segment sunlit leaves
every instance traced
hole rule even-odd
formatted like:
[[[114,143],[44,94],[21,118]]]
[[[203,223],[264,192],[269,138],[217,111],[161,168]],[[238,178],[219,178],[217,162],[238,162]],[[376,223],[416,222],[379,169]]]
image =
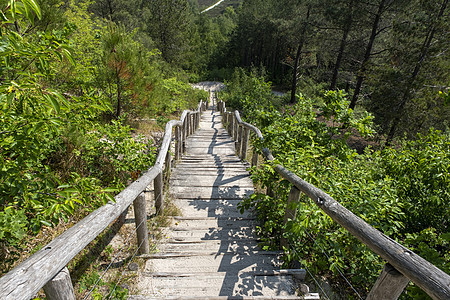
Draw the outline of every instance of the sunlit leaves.
[[[279,111],[270,106],[264,106],[259,102],[244,98],[237,104],[253,113],[242,116],[249,122],[258,125],[264,135],[264,142],[257,141],[252,144],[260,153],[263,146],[271,149],[278,162],[305,180],[325,191],[340,203],[373,227],[415,251],[447,272],[450,258],[448,253],[450,194],[450,137],[438,131],[431,131],[426,135],[419,135],[417,140],[400,144],[394,149],[388,148],[378,151],[368,148],[360,155],[345,144],[345,130],[353,129],[350,133],[372,134],[372,115],[364,113],[357,115],[350,109],[344,93],[340,91],[330,91],[319,102],[299,96],[297,105],[284,107]],[[262,225],[257,228],[267,249],[278,248],[281,236],[289,241],[289,251],[286,256],[287,262],[300,261],[317,273],[328,276],[342,272],[362,293],[367,293],[367,282],[374,282],[384,262],[343,228],[334,222],[310,199],[303,194],[296,208],[296,216],[283,225],[288,193],[290,186],[274,172],[271,163],[263,163],[257,168],[252,168],[251,177],[258,185],[258,191],[240,203],[241,210],[254,208]],[[420,295],[416,288],[412,288],[413,295]],[[240,89],[231,86],[231,91]],[[229,94],[223,93],[226,101]]]

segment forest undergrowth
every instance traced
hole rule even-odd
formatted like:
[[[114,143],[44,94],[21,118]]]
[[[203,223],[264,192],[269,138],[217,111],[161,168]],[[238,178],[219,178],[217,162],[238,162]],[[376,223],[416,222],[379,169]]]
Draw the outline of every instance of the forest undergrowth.
[[[449,274],[450,250],[449,216],[450,212],[450,141],[448,133],[432,130],[426,135],[419,135],[413,140],[397,140],[394,147],[388,147],[379,142],[367,147],[360,154],[347,144],[347,140],[357,132],[357,139],[374,139],[377,135],[371,114],[363,111],[354,111],[348,108],[349,101],[344,91],[324,91],[309,95],[298,93],[296,105],[290,105],[288,97],[274,97],[269,83],[255,72],[248,73],[238,69],[220,96],[228,106],[240,110],[243,119],[261,129],[265,141],[253,140],[254,146],[261,152],[263,147],[270,148],[275,158],[275,163],[281,164],[305,180],[320,188],[369,224],[415,252]],[[291,208],[297,212],[296,217],[283,226],[283,221],[290,184],[273,170],[273,163],[264,163],[257,168],[252,168],[251,177],[263,192],[257,192],[244,201],[240,208],[256,210],[260,224],[257,228],[262,237],[263,249],[279,249],[281,237],[289,240],[289,247],[284,248],[286,267],[298,261],[316,276],[325,278],[330,282],[336,292],[349,299],[358,297],[340,273],[344,275],[363,299],[371,289],[384,264],[383,260],[354,238],[351,234],[334,222],[303,194],[300,202]],[[411,283],[402,298],[415,299],[429,296]]]

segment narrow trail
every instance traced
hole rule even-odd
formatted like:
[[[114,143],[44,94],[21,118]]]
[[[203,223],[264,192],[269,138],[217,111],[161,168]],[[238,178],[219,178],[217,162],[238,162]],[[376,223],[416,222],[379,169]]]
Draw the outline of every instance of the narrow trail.
[[[234,143],[222,125],[220,115],[212,104],[202,115],[199,129],[186,140],[186,153],[173,171],[170,182],[170,191],[175,199],[175,203],[181,210],[182,216],[174,218],[172,226],[166,229],[164,242],[158,246],[158,252],[152,255],[146,262],[144,271],[139,275],[137,287],[141,295],[129,296],[131,300],[146,299],[304,299],[296,295],[297,283],[294,278],[303,278],[304,270],[295,269],[281,270],[280,253],[264,251],[258,248],[258,239],[255,233],[255,220],[251,213],[240,214],[237,206],[244,196],[253,193],[253,185],[245,166],[235,154]]]

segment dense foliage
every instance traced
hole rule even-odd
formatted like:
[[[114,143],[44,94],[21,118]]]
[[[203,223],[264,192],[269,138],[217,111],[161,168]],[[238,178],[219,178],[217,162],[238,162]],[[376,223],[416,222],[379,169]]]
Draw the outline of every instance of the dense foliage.
[[[448,219],[450,212],[450,140],[448,134],[433,130],[413,141],[402,142],[398,147],[378,150],[367,148],[364,153],[359,154],[347,145],[346,140],[350,134],[359,134],[360,138],[374,134],[371,124],[372,116],[367,113],[354,114],[348,107],[348,101],[343,91],[327,91],[319,101],[299,95],[296,105],[282,106],[290,100],[271,97],[269,85],[263,78],[238,71],[222,96],[230,106],[234,104],[245,112],[241,115],[249,122],[258,125],[265,137],[263,144],[254,141],[260,152],[263,146],[270,149],[277,161],[304,179],[320,188],[372,226],[400,242],[448,273],[450,258],[449,254],[450,234]],[[331,279],[340,292],[354,295],[339,277],[338,267],[362,295],[366,295],[384,264],[381,259],[323,213],[309,198],[302,196],[301,201],[295,209],[298,215],[283,227],[283,221],[290,184],[276,175],[270,162],[252,170],[252,178],[263,190],[243,202],[242,209],[255,209],[261,222],[259,229],[267,248],[278,248],[282,236],[289,239],[290,246],[286,261],[298,260],[316,273]],[[405,297],[414,298],[424,293],[412,285]],[[259,96],[256,101],[250,101],[249,96]],[[238,102],[238,95],[243,95]]]
[[[177,70],[162,59],[160,49],[146,47],[121,25],[98,18],[88,11],[92,1],[50,1],[40,4],[33,0],[1,0],[0,47],[0,246],[1,273],[10,268],[31,236],[38,234],[42,226],[56,226],[62,221],[67,222],[69,218],[79,218],[113,198],[114,194],[151,165],[156,157],[153,139],[135,134],[127,122],[135,118],[152,117],[163,115],[169,117],[189,107],[195,107],[203,93],[193,90],[187,82],[184,75],[178,75]]]
[[[362,107],[372,113],[381,133],[386,134],[389,142],[406,134],[411,138],[418,132],[426,134],[431,127],[446,131],[450,117],[449,106],[438,96],[439,91],[448,92],[449,73],[448,32],[448,0],[413,1],[395,0],[391,1],[385,0],[368,1],[356,0],[337,1],[333,0],[273,0],[269,1],[245,0],[236,12],[235,27],[225,48],[214,62],[217,67],[229,70],[235,67],[265,67],[269,77],[280,89],[290,91],[298,85],[323,84],[332,90],[345,89],[348,94],[351,108]]]

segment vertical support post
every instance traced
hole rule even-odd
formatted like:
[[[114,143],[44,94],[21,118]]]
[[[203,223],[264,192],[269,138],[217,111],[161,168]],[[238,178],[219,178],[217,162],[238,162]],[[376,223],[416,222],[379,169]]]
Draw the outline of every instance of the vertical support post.
[[[195,127],[195,121],[194,123],[195,114],[193,113],[189,113],[190,117],[190,133],[188,134],[192,135],[194,133]]]
[[[190,136],[191,130],[191,114],[189,111],[186,116],[187,128],[187,136]]]
[[[161,214],[164,208],[163,189],[163,175],[161,171],[156,177],[154,180],[154,192],[155,202],[156,214]]]
[[[180,159],[180,149],[181,139],[180,128],[179,126],[175,126],[175,159],[176,161]]]
[[[300,201],[299,200],[301,195],[300,189],[299,191],[295,186],[292,186],[292,187],[289,194],[284,217],[284,223],[283,223],[285,226],[289,219],[293,220],[294,218],[295,220],[296,213],[296,209],[293,208],[294,204]],[[284,247],[288,248],[289,246],[287,239],[286,240],[283,236],[280,243],[282,247]]]
[[[194,133],[196,129],[197,119],[197,113],[195,112],[194,111],[192,120],[193,124],[192,129],[192,134]]]
[[[243,126],[240,124],[238,124],[237,131],[237,137],[235,147],[236,145],[236,152],[239,157],[241,154],[241,144],[242,138]],[[242,160],[242,157],[241,158]]]
[[[186,148],[187,129],[187,114],[186,116],[183,123],[182,132],[182,153],[184,153]]]
[[[403,291],[409,283],[409,279],[399,272],[393,266],[388,263],[386,263],[382,270],[380,275],[374,285],[367,297],[366,300],[376,300],[380,299],[387,300],[396,300],[401,295]]]
[[[248,147],[249,137],[249,129],[245,127],[243,127],[242,147],[242,149],[241,156],[242,160],[246,160],[247,156]]]
[[[139,249],[139,254],[149,254],[150,251],[149,246],[148,232],[147,223],[147,214],[146,207],[145,194],[141,193],[133,202],[135,218],[136,227],[137,235],[137,241]]]
[[[185,137],[188,137],[189,136],[190,128],[190,115],[189,111],[186,115],[185,122]]]
[[[69,270],[65,267],[51,280],[43,287],[47,299],[52,300],[76,300],[75,294],[71,280]]]
[[[233,138],[234,136],[234,125],[235,119],[232,113],[230,111],[229,115],[230,121],[228,130],[231,137]]]
[[[252,168],[253,166],[257,166],[258,162],[258,156],[257,152],[253,149],[252,162],[251,164]]]
[[[275,195],[273,190],[270,185],[269,187],[268,185],[266,193],[268,196],[273,198]]]
[[[170,178],[170,173],[172,165],[172,156],[169,150],[166,155],[165,164],[165,169],[164,167],[167,179],[169,176]]]
[[[238,121],[236,117],[235,113],[233,113],[234,119],[233,136],[234,139],[237,143],[238,138],[238,134],[239,126]]]

